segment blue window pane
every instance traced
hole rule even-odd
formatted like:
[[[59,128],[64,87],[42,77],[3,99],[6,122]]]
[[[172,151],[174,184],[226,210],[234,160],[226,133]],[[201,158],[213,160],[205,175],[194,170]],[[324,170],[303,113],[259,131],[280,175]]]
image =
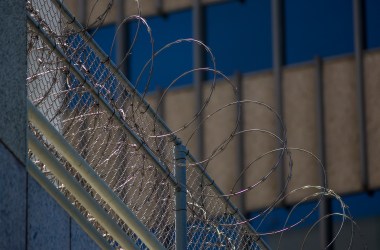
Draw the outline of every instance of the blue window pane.
[[[380,47],[380,34],[379,30],[380,24],[380,1],[376,0],[367,0],[365,1],[366,21],[366,43],[367,41],[366,47],[369,48],[373,48]]]
[[[368,193],[358,193],[356,194],[343,196],[343,200],[349,208],[351,214],[355,219],[373,217],[380,215],[380,191],[377,191],[372,194],[368,196]],[[339,202],[334,200],[332,204],[333,211],[339,211],[340,206]]]
[[[290,64],[310,60],[317,55],[324,57],[329,56],[353,52],[353,22],[352,1],[342,0],[307,0],[285,0],[285,52],[286,56],[285,63]]]
[[[275,209],[266,217],[262,215],[262,216],[255,220],[251,222],[252,226],[259,232],[263,233],[283,229],[285,222],[287,222],[286,225],[289,226],[294,225],[302,219],[305,219],[300,226],[305,227],[309,227],[313,225],[318,219],[318,207],[316,210],[317,203],[313,201],[307,201],[290,208],[292,209],[280,207]],[[259,212],[252,212],[249,214],[249,218],[253,218],[259,215]],[[315,212],[310,214],[313,209]],[[264,221],[261,220],[265,217]]]
[[[366,193],[359,193],[351,195],[345,195],[341,197],[343,201],[348,207],[351,215],[354,219],[375,217],[380,215],[380,191],[376,191],[371,196]],[[279,207],[274,209],[266,218],[264,222],[260,225],[261,221],[260,219],[250,222],[258,232],[268,232],[282,228],[291,210],[288,208],[283,208]],[[288,225],[294,224],[306,215],[310,213],[317,204],[317,201],[309,201],[299,205],[293,210],[288,222]],[[299,226],[309,228],[318,220],[318,208],[310,217]],[[342,213],[341,203],[336,199],[332,199],[332,213]],[[250,213],[248,217],[252,218],[260,214],[257,210]],[[337,216],[333,216],[333,221],[341,221],[341,217]],[[364,206],[367,209],[363,209]],[[263,216],[259,218],[263,219]]]
[[[182,43],[173,46],[158,55],[154,60],[154,69],[150,85],[148,90],[154,90],[159,86],[165,88],[176,78],[184,72],[192,69],[192,43]],[[148,18],[147,21],[152,31],[154,42],[155,52],[169,43],[179,39],[192,37],[191,16],[191,11],[178,12],[173,13],[166,17],[156,17]],[[135,85],[138,77],[145,64],[151,57],[151,50],[150,39],[145,27],[141,26],[138,38],[135,43],[130,58],[130,70],[129,75],[131,82]],[[138,86],[139,91],[143,91],[148,77],[149,67],[143,75]],[[174,87],[192,82],[191,74],[175,83]],[[134,22],[129,25],[130,29],[130,39],[132,39],[137,29],[137,22]]]
[[[115,43],[112,49],[111,49],[116,30],[116,26],[114,25],[105,25],[107,26],[103,26],[96,30],[91,31],[95,40],[103,50],[106,54],[110,55],[111,61],[112,59],[115,63],[116,57],[116,49],[117,47]]]
[[[210,47],[216,58],[216,67],[227,75],[231,75],[236,71],[247,72],[271,68],[272,60],[272,56],[270,8],[270,1],[254,0],[248,0],[243,3],[235,2],[208,6],[205,11],[206,31],[206,43]],[[208,60],[208,66],[212,66],[210,60]]]

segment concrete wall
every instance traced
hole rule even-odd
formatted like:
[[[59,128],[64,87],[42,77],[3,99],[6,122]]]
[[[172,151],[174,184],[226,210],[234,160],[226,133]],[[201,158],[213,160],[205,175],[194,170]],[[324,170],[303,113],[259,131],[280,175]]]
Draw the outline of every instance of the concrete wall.
[[[245,179],[246,187],[256,185],[264,176],[268,175],[277,162],[276,153],[272,153],[255,162],[255,159],[278,146],[278,141],[267,134],[256,132],[250,132],[245,134],[244,146],[245,150],[245,166],[247,170],[244,177]],[[243,78],[243,96],[242,100],[255,100],[266,104],[272,107],[275,107],[275,101],[273,76],[269,73],[264,73],[257,75],[248,75]],[[244,116],[244,123],[243,125],[245,130],[258,128],[259,129],[264,129],[273,133],[277,134],[277,120],[275,115],[265,106],[253,103],[243,104]],[[246,194],[246,208],[249,210],[259,207],[263,207],[271,204],[278,193],[278,171],[275,171],[270,174],[265,182],[263,182]]]
[[[354,61],[352,57],[347,57],[329,61],[324,64],[324,84],[326,131],[326,165],[329,179],[330,187],[339,193],[359,191],[360,187],[360,171],[358,113],[357,113],[355,74]]]
[[[26,159],[26,87],[26,22],[24,8],[25,10],[25,1],[20,0],[14,1],[7,0],[0,2],[0,11],[1,21],[0,30],[1,34],[0,39],[0,117],[0,249],[25,249],[26,243],[26,225],[25,220],[27,207],[26,202],[27,196],[26,192],[27,188],[27,176],[23,166]]]
[[[313,65],[305,65],[298,67],[285,69],[283,81],[284,95],[284,120],[287,130],[288,147],[293,148],[301,148],[317,154],[318,143],[317,134],[317,118],[316,114],[317,106],[315,71]],[[292,158],[294,163],[292,171],[292,178],[289,184],[288,191],[308,185],[320,185],[320,167],[315,159],[304,153],[295,150],[291,150]],[[309,193],[308,191],[300,191],[288,197],[286,201],[293,202],[299,200]],[[285,174],[289,174],[289,168],[285,166]]]
[[[24,166],[4,144],[0,142],[0,161],[2,170],[0,172],[0,249],[60,249],[64,250],[69,249],[99,249],[96,245],[54,200],[33,178],[27,175]]]
[[[364,61],[365,65],[365,79],[366,83],[365,88],[367,123],[368,143],[368,162],[370,175],[369,176],[370,187],[375,189],[380,187],[380,169],[379,165],[380,161],[379,147],[380,141],[380,119],[379,115],[380,99],[378,95],[380,92],[380,71],[377,66],[380,65],[380,53],[375,52],[373,53],[368,53],[366,56]]]
[[[159,8],[158,2],[150,0],[139,0],[141,12],[142,16],[148,16],[167,13],[180,10],[187,9],[192,7],[192,1],[186,0],[162,0],[162,9]],[[85,20],[89,20],[89,24],[93,23],[96,19],[100,15],[106,10],[110,1],[108,0],[95,1],[93,0],[81,0],[87,2],[87,8],[86,12],[88,16]],[[138,9],[135,1],[127,1],[123,0],[125,1],[124,8],[125,17],[132,15],[136,15],[138,13]],[[115,3],[111,8],[104,22],[106,24],[115,23],[117,20],[117,8]],[[65,0],[64,3],[73,14],[75,16],[79,15],[78,1],[74,0]],[[202,0],[201,2],[206,5],[218,2],[224,2],[227,0]],[[115,0],[114,3],[118,1],[120,0]]]
[[[26,214],[27,208],[26,204],[27,195],[26,191],[27,187],[27,176],[23,165],[7,147],[0,141],[0,249],[25,249],[26,243]]]
[[[0,36],[0,118],[0,249],[94,249],[98,248],[92,241],[65,212],[25,171],[25,164],[27,155],[26,134],[27,125],[26,102],[26,66],[27,62],[26,51],[26,27],[25,0],[1,0],[0,5],[0,15],[1,19]]]
[[[100,249],[82,230],[77,224],[55,201],[30,175],[28,178],[28,194],[27,219],[28,223],[27,234],[27,249],[60,249],[64,250],[69,249]]]
[[[0,8],[1,23],[0,30],[1,34],[0,39],[0,56],[1,60],[0,83],[0,115],[1,119],[0,126],[0,140],[8,146],[9,148],[21,162],[25,162],[26,158],[26,92],[26,24],[25,12],[19,10],[25,9],[25,1],[4,1],[0,2]]]
[[[327,177],[331,188],[341,194],[361,191],[361,179],[359,152],[359,119],[357,107],[354,61],[352,56],[326,59],[323,64],[326,146],[326,163]],[[301,148],[317,155],[318,148],[316,78],[316,66],[310,63],[285,67],[283,74],[284,120],[287,131],[288,147]],[[366,98],[370,188],[380,187],[380,161],[377,146],[380,142],[380,116],[377,110],[380,105],[378,96],[380,75],[377,69],[380,65],[380,51],[373,51],[365,53],[365,84]],[[244,176],[245,188],[254,185],[270,172],[277,159],[275,153],[270,154],[251,164],[259,156],[278,147],[278,142],[270,135],[257,132],[245,132],[244,139],[246,172]],[[192,119],[195,113],[195,93],[192,86],[171,90],[165,98],[165,119],[174,131]],[[236,140],[233,139],[222,154],[215,157],[208,167],[208,171],[224,192],[229,192],[239,175],[237,164]],[[321,185],[320,173],[321,169],[317,161],[307,154],[291,149],[293,163],[292,176],[288,191],[307,185]],[[272,72],[268,72],[243,75],[243,98],[263,102],[272,107],[277,106]],[[205,140],[206,156],[210,155],[218,144],[230,135],[236,120],[236,108],[229,107],[211,118],[205,124]],[[244,112],[244,129],[265,129],[276,134],[278,121],[273,113],[263,105],[246,102],[243,106]],[[275,171],[268,176],[267,180],[246,194],[246,208],[250,210],[265,207],[271,203],[279,192],[278,171]],[[235,100],[233,92],[225,81],[218,80],[211,102],[205,113],[206,116],[226,104]],[[287,197],[287,202],[293,203],[308,195],[306,190]],[[193,125],[178,134],[186,142],[197,126]],[[189,150],[196,152],[196,137],[189,144]],[[153,93],[148,99],[155,102],[156,98]],[[289,174],[289,167],[285,165],[285,174]],[[208,84],[205,88],[205,94],[211,88]]]
[[[0,165],[1,169],[0,174],[0,249],[60,249],[64,250],[69,249],[99,249],[96,245],[55,201],[35,180],[26,173],[23,163],[17,159],[13,153],[0,141]]]

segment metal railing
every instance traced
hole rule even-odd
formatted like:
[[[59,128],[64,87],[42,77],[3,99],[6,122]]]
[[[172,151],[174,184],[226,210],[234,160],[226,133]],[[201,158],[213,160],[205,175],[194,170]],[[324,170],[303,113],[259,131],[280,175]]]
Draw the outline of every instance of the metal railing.
[[[213,181],[191,155],[183,149],[176,137],[143,98],[97,45],[91,37],[59,1],[53,0],[27,1],[28,19],[28,97],[31,102],[29,109],[30,125],[30,158],[34,163],[113,247],[149,249],[183,249],[185,245],[189,249],[250,249],[257,248],[266,249],[267,247],[249,224],[245,223],[242,215],[223,194]],[[64,179],[54,170],[54,166],[69,175]],[[45,119],[50,123],[43,126],[39,123]]]

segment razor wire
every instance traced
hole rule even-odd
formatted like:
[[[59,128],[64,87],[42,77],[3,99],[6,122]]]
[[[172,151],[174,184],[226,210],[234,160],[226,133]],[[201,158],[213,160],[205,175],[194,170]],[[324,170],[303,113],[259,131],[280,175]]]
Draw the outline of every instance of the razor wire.
[[[236,96],[236,87],[229,79],[216,69],[215,60],[209,48],[201,42],[191,39],[180,39],[155,51],[149,26],[139,13],[126,18],[124,22],[137,21],[139,25],[131,46],[131,50],[141,28],[146,30],[150,38],[152,55],[143,68],[136,82],[132,85],[118,70],[118,66],[113,64],[110,59],[93,41],[93,35],[103,22],[112,6],[113,0],[109,2],[94,23],[81,26],[60,2],[55,0],[28,0],[26,8],[32,22],[28,24],[28,64],[27,81],[28,97],[58,131],[77,151],[118,196],[136,215],[167,249],[175,249],[175,211],[174,200],[176,183],[174,179],[174,158],[173,149],[177,140],[176,134],[187,129],[195,129],[184,143],[189,142],[197,131],[199,124],[195,124],[200,113],[205,110],[212,99],[217,74],[229,82],[232,90]],[[281,234],[303,222],[315,212],[322,198],[326,196],[339,200],[342,208],[342,213],[331,215],[342,217],[342,224],[352,220],[344,204],[338,195],[324,187],[308,186],[285,193],[292,175],[293,164],[290,151],[300,151],[311,154],[300,149],[288,149],[286,141],[286,130],[281,119],[271,107],[258,101],[246,100],[229,103],[206,116],[201,123],[205,123],[216,114],[233,105],[259,105],[270,111],[282,126],[284,134],[278,135],[264,129],[250,129],[238,132],[239,113],[236,118],[236,125],[206,159],[197,160],[188,153],[187,170],[187,232],[188,249],[259,249],[261,235]],[[183,43],[192,43],[205,49],[214,64],[214,68],[192,69],[182,74],[169,85],[158,104],[171,87],[181,78],[198,70],[212,72],[214,76],[209,93],[206,97],[201,110],[196,113],[193,118],[172,132],[145,100],[145,94],[149,87],[155,57],[174,46]],[[270,154],[278,155],[276,162],[267,173],[255,183],[249,185],[242,190],[236,190],[232,186],[230,194],[224,194],[207,173],[208,166],[213,159],[223,152],[236,135],[257,132],[271,137],[281,143],[282,148],[274,149],[263,154],[249,164],[240,175],[239,179],[256,162]],[[259,186],[272,176],[287,154],[289,170],[284,187],[271,205],[257,216],[246,219],[230,201],[232,197],[247,193]],[[307,197],[294,207],[313,198],[318,200],[317,205],[303,218],[293,225],[288,225],[288,218],[280,230],[257,233],[249,224],[253,221],[260,221],[259,226],[263,224],[268,216],[279,203],[294,193],[306,189],[314,190],[314,194]],[[43,131],[40,131],[30,123],[29,128],[70,173],[136,243],[142,250],[147,248],[135,234],[100,196],[55,148],[53,144],[44,138]],[[46,165],[30,152],[29,156],[41,170],[115,248],[120,248],[117,242],[55,177]],[[146,82],[142,82],[143,73],[149,74]],[[142,85],[144,90],[140,95],[136,89]],[[92,35],[87,32],[90,26],[93,31]],[[93,11],[99,1],[94,1]]]

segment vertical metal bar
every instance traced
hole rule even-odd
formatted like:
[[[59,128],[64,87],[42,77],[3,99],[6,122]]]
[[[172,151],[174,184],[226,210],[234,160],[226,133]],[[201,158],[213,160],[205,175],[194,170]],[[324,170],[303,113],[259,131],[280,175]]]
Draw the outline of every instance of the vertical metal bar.
[[[158,115],[164,120],[165,120],[165,96],[163,96],[164,92],[162,88],[159,86],[158,85],[156,92],[156,101],[157,105],[160,104],[160,105],[157,110]],[[161,104],[160,102],[161,100]]]
[[[193,0],[193,33],[194,39],[202,41],[203,39],[203,17],[201,1],[199,0]],[[203,88],[204,72],[200,71],[194,71],[194,80],[196,96],[196,113],[201,109],[203,102]],[[202,120],[202,112],[197,120],[200,125],[198,132],[197,143],[197,150],[198,148],[197,156],[199,160],[204,160],[204,128],[202,124],[200,124]],[[193,52],[194,68],[200,68],[204,66],[204,54],[201,47],[198,45],[194,45]]]
[[[117,15],[116,24],[118,29],[118,33],[116,35],[117,40],[116,41],[116,47],[117,45],[116,54],[116,62],[119,68],[123,74],[127,75],[127,70],[128,66],[129,56],[126,55],[128,51],[128,38],[129,40],[128,33],[128,27],[126,23],[123,23],[125,16],[125,7],[124,0],[116,0],[115,2],[115,6],[117,11]]]
[[[237,163],[238,177],[244,170],[245,156],[244,151],[245,153],[244,140],[244,134],[240,133],[237,137]],[[237,106],[237,113],[239,117],[238,129],[236,130],[239,132],[244,130],[244,111],[242,103],[235,106]],[[237,97],[238,101],[242,101],[243,100],[242,91],[242,76],[240,72],[236,72],[235,76],[237,88]],[[239,200],[238,201],[238,206],[240,210],[244,215],[246,214],[245,201],[245,193],[243,193],[238,196]],[[239,181],[238,191],[244,189],[245,185],[245,175],[243,175]]]
[[[87,28],[87,0],[86,0],[77,1],[78,18],[79,22],[83,25],[83,27]],[[81,155],[84,157],[88,156],[87,155],[87,150],[86,145],[87,137],[85,133],[82,134],[80,141],[81,148],[83,148],[83,152],[81,152]],[[86,131],[85,128],[87,128],[88,125],[87,116],[85,116],[82,125],[81,123],[80,131]]]
[[[176,233],[176,250],[182,250],[187,249],[187,217],[186,212],[187,208],[186,195],[186,158],[187,150],[185,146],[178,139],[174,148],[175,162],[175,175],[178,185],[176,188],[176,192],[175,196],[176,206],[175,227]]]
[[[203,101],[203,88],[204,72],[200,71],[194,71],[193,75],[194,77],[194,83],[196,99],[195,111],[196,113],[200,112],[197,118],[196,121],[198,126],[197,143],[197,150],[195,153],[199,161],[204,160],[205,156],[204,141],[204,126],[202,122],[203,118],[203,112],[200,111],[202,107]],[[203,19],[203,12],[201,0],[193,0],[192,16],[193,34],[194,39],[202,41],[204,40]],[[193,51],[193,69],[202,68],[204,65],[204,53],[199,45],[194,44]],[[202,174],[199,181],[201,191],[204,187],[204,178]],[[201,192],[200,203],[203,204],[205,199],[203,192]]]
[[[129,57],[127,57],[128,50],[128,46],[129,34],[127,29],[128,25],[125,23],[123,23],[125,15],[125,7],[124,0],[115,0],[116,13],[116,26],[117,30],[116,37],[116,63],[119,70],[126,76],[128,72],[128,66]],[[121,153],[118,157],[121,164],[127,155],[127,147],[121,147]],[[117,173],[120,178],[123,174],[126,175],[128,174],[128,168],[126,168],[125,164],[122,164],[123,167],[119,168]],[[127,102],[125,102],[127,95],[123,95],[118,99],[118,103],[119,101],[121,106],[122,104],[127,105]],[[121,141],[126,143],[127,137],[124,133],[120,133]],[[125,201],[129,198],[127,194],[123,192],[123,196]],[[124,106],[125,109],[128,108]]]
[[[158,15],[164,15],[163,2],[163,0],[156,0],[155,2],[156,10]]]
[[[79,0],[81,1],[77,1],[78,14],[78,18],[79,22],[84,26],[82,27],[87,27],[87,0]]]
[[[273,70],[274,78],[277,103],[277,112],[283,120],[283,107],[282,84],[282,67],[284,62],[283,41],[284,37],[283,26],[283,0],[272,0],[272,37],[273,59]],[[284,165],[282,160],[278,167],[279,179],[279,193],[282,192],[282,188],[285,186],[284,169]],[[279,136],[282,136],[283,132],[280,124],[278,124],[278,132]],[[281,151],[278,155],[279,157],[281,156]],[[284,158],[284,153],[282,155]]]
[[[316,73],[316,77],[317,111],[317,122],[318,144],[318,155],[321,162],[326,170],[326,163],[325,152],[326,148],[325,143],[325,131],[324,98],[323,75],[323,63],[320,57],[316,57],[315,60]],[[320,248],[325,249],[333,239],[332,217],[327,217],[321,221],[320,226]],[[331,200],[326,197],[323,197],[319,208],[319,217],[322,218],[331,213]],[[327,173],[322,168],[321,173],[321,179],[322,185],[328,187],[327,178]],[[333,244],[329,245],[329,249],[333,249]]]
[[[355,69],[356,73],[357,95],[357,108],[359,116],[360,149],[361,178],[361,185],[364,190],[368,190],[368,173],[367,142],[366,119],[365,96],[364,88],[363,55],[364,42],[363,25],[363,0],[353,0],[354,22],[354,31],[355,53]]]

